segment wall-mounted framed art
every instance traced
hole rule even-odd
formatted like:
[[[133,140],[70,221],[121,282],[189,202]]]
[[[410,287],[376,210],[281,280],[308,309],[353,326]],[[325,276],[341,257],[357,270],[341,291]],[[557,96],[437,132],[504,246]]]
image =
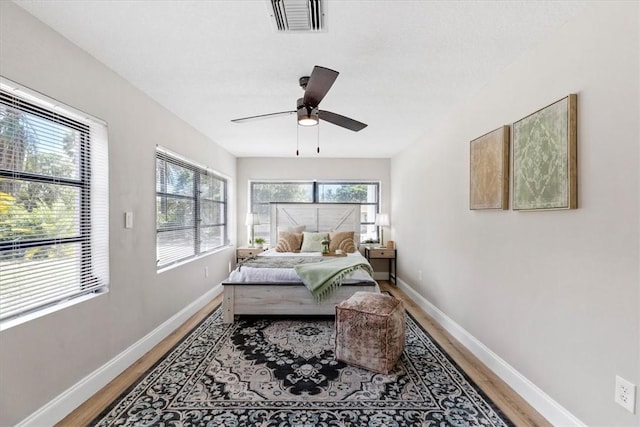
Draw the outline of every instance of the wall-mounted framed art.
[[[509,126],[503,126],[470,142],[470,210],[491,209],[508,209],[509,193]]]
[[[514,123],[513,128],[513,198],[512,205],[514,210],[577,209],[578,204],[577,197],[577,95],[571,94],[555,102]]]

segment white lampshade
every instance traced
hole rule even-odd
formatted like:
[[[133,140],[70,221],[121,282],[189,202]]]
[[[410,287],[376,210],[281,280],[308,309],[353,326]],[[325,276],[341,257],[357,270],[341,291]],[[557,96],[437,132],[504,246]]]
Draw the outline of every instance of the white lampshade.
[[[390,224],[389,218],[388,214],[382,213],[376,215],[375,224],[377,226],[389,226]]]
[[[250,226],[256,225],[260,225],[259,217],[257,213],[247,213],[246,216],[245,225]]]

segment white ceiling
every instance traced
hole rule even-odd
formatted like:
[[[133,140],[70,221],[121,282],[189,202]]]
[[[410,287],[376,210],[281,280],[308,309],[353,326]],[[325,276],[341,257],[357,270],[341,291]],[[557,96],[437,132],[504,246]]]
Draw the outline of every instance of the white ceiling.
[[[295,101],[304,94],[298,85],[298,78],[311,72],[315,64],[339,71],[340,75],[322,103],[321,108],[367,123],[368,127],[357,133],[324,122],[320,124],[321,157],[390,157],[434,128],[442,117],[500,74],[502,70],[579,12],[587,1],[418,1],[388,0],[362,1],[330,0],[326,5],[327,32],[307,34],[276,33],[272,25],[266,0],[193,1],[15,0],[18,4],[105,64],[168,109],[236,156],[295,156],[297,126],[293,114],[235,125],[230,119],[295,109]],[[314,157],[318,128],[300,128],[300,155]]]

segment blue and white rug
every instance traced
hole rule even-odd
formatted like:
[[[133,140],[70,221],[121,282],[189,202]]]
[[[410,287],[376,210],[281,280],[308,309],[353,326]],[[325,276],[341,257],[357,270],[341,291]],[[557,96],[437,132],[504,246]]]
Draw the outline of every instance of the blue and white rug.
[[[223,324],[219,307],[91,424],[99,426],[236,426],[284,427],[349,426],[510,426],[514,425],[461,370],[411,317],[407,315],[406,347],[400,361],[389,375],[382,375],[334,361],[334,327],[332,318],[243,317],[232,325]]]

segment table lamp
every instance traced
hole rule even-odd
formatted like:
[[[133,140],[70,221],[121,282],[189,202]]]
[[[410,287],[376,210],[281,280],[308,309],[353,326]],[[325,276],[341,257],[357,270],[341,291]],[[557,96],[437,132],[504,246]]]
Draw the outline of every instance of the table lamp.
[[[380,227],[380,234],[381,238],[380,241],[381,247],[385,247],[384,242],[384,238],[383,231],[384,227],[388,226],[390,225],[389,218],[388,214],[382,213],[378,213],[380,214],[376,214],[375,225]]]
[[[257,213],[252,213],[250,212],[246,214],[246,216],[245,225],[250,226],[250,247],[253,248],[254,246],[254,226],[256,225],[260,225],[259,217]]]

